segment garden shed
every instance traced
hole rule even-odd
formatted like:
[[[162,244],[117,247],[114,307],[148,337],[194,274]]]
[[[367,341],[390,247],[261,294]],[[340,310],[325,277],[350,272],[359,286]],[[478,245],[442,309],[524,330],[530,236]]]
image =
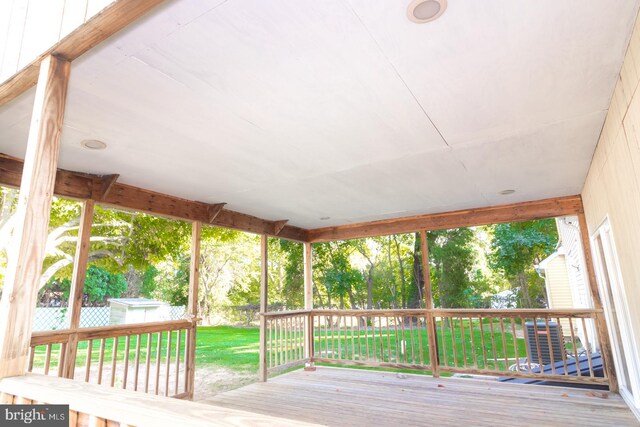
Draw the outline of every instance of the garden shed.
[[[111,298],[109,302],[110,311],[109,322],[110,325],[140,323],[169,320],[169,305],[165,302],[143,298]]]

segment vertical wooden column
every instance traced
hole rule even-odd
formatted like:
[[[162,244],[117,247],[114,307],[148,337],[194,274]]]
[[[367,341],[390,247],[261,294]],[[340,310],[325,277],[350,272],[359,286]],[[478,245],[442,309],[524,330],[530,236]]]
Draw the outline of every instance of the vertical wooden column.
[[[0,378],[24,374],[27,370],[31,331],[47,237],[50,212],[59,152],[59,144],[63,121],[70,67],[69,62],[50,55],[42,60],[36,91],[18,203],[16,214],[17,219],[11,243],[9,260],[0,307]]]
[[[313,299],[312,264],[312,246],[310,242],[305,242],[304,245],[303,259],[304,265],[304,310],[313,310]],[[313,322],[313,318],[310,313],[305,319],[305,323],[304,334],[305,338],[304,345],[304,357],[311,362],[314,353],[313,348],[314,339],[313,335],[314,331]]]
[[[610,337],[604,314],[602,301],[599,293],[593,261],[590,243],[588,228],[584,212],[577,213],[582,245],[588,278],[589,286],[594,308],[597,312],[594,320],[604,366],[605,375],[608,377],[610,391],[618,392],[618,383],[614,365]]]
[[[84,291],[84,285],[87,268],[93,217],[95,202],[87,199],[84,203],[80,220],[80,225],[77,242],[69,301],[70,319],[69,329],[73,331],[77,331],[79,327]],[[77,337],[77,333],[73,333],[69,337],[65,359],[65,364],[63,372],[63,377],[72,379],[74,375],[78,341]]]
[[[425,307],[427,311],[426,322],[427,320],[427,334],[428,338],[430,359],[433,377],[439,377],[439,367],[435,317],[433,314],[433,307],[432,292],[430,278],[429,257],[427,237],[427,234],[425,230],[421,230],[420,233],[422,258],[424,283]]]
[[[261,258],[261,269],[260,292],[260,339],[259,362],[259,381],[263,382],[267,382],[267,333],[266,329],[267,325],[266,317],[264,315],[268,310],[268,236],[264,233],[261,237],[261,246],[260,250]]]
[[[192,225],[191,254],[190,263],[190,271],[189,294],[187,312],[188,317],[193,322],[187,333],[187,355],[185,363],[186,387],[185,391],[188,395],[189,399],[193,399],[195,383],[196,334],[198,317],[198,299],[200,268],[201,238],[202,222],[195,221]]]

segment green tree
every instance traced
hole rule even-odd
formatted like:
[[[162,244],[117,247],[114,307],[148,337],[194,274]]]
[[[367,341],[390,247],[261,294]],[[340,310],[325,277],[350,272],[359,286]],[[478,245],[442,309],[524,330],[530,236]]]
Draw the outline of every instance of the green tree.
[[[475,262],[475,256],[472,243],[475,237],[473,229],[469,228],[430,231],[427,236],[430,256],[430,268],[434,305],[448,308],[461,307],[468,307],[470,303],[470,290],[472,283],[472,278]]]
[[[535,265],[554,252],[558,240],[558,236],[554,218],[524,222],[499,224],[494,226],[493,232],[491,264],[493,268],[502,271],[512,284],[512,287],[518,289],[521,297],[520,306],[529,308],[544,305],[545,296],[544,289],[544,282],[534,271]]]

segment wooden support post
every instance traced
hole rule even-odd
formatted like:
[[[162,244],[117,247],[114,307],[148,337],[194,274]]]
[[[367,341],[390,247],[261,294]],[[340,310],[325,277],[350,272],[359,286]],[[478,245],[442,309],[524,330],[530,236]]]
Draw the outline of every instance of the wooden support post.
[[[268,310],[268,236],[264,233],[261,237],[261,247],[260,251],[261,255],[261,270],[260,293],[260,339],[259,362],[259,381],[263,382],[267,382],[267,333],[266,329],[267,325],[266,317],[264,315]]]
[[[34,104],[16,215],[17,220],[13,234],[8,265],[0,308],[0,378],[24,374],[27,370],[31,331],[47,238],[50,212],[59,152],[59,144],[62,127],[70,69],[70,62],[49,55],[41,63]]]
[[[86,200],[84,203],[80,220],[80,225],[77,242],[69,301],[70,319],[69,329],[73,331],[77,331],[79,327],[84,291],[84,284],[86,275],[94,209],[95,203],[93,200]],[[72,333],[69,338],[63,373],[63,377],[73,379],[74,375],[78,340],[77,333]]]
[[[305,242],[304,245],[303,257],[304,267],[304,306],[305,310],[313,310],[313,289],[312,266],[312,246],[310,242]],[[313,349],[314,338],[313,334],[314,330],[313,323],[313,318],[311,314],[305,317],[305,328],[304,357],[311,362],[314,354]]]
[[[200,248],[202,223],[198,221],[194,221],[192,225],[191,253],[190,266],[190,274],[189,293],[187,313],[192,322],[191,326],[187,332],[187,356],[185,362],[186,388],[185,393],[187,393],[189,399],[193,399],[195,384],[195,369],[196,347],[196,333],[198,318],[198,297],[200,270]]]
[[[610,338],[604,314],[602,301],[598,290],[590,243],[588,228],[585,216],[583,212],[578,212],[578,216],[581,239],[590,291],[594,308],[597,312],[594,320],[604,367],[605,374],[609,381],[609,389],[614,392],[618,392],[618,382],[614,364]]]
[[[420,233],[422,258],[424,282],[425,303],[425,307],[427,311],[426,321],[427,323],[427,332],[429,347],[430,360],[433,377],[439,377],[439,366],[437,342],[436,331],[436,321],[433,312],[433,304],[430,277],[429,260],[429,256],[427,238],[427,234],[425,230],[421,230]]]

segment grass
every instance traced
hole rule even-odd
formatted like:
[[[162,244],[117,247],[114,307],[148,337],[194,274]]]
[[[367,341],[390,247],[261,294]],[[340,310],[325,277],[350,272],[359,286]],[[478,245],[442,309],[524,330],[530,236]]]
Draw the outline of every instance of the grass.
[[[358,338],[357,331],[342,327],[340,331],[322,328],[316,329],[315,340],[316,356],[332,359],[362,360],[367,353],[369,359],[384,363],[417,364],[426,366],[430,364],[426,328],[422,327],[405,328],[404,333],[400,324],[381,327],[362,329]],[[449,366],[476,366],[480,369],[487,369],[504,371],[518,357],[526,356],[525,341],[519,337],[514,340],[510,323],[505,323],[504,342],[502,338],[500,325],[493,322],[494,340],[489,325],[483,322],[482,329],[478,321],[463,320],[462,327],[457,320],[452,332],[451,325],[436,324],[440,361]],[[253,327],[242,328],[226,326],[198,327],[196,346],[196,367],[212,366],[226,368],[240,373],[257,372],[259,352],[259,328]],[[46,346],[38,346],[34,358],[34,368],[42,371],[46,358]],[[76,366],[86,366],[88,341],[79,342]],[[113,360],[114,339],[105,339],[104,365],[109,366]],[[126,337],[119,337],[117,346],[116,359],[119,363],[125,359]],[[50,371],[54,371],[58,365],[60,345],[55,343],[52,347]],[[148,335],[142,335],[140,345],[140,364],[146,363]],[[93,340],[91,362],[94,367],[99,361],[100,340]],[[430,374],[427,370],[358,367],[362,369],[391,370],[400,372]],[[157,352],[157,334],[151,334],[150,359],[155,364]],[[272,363],[281,364],[285,354],[274,347],[269,356]],[[137,340],[135,336],[130,339],[129,354],[130,364],[135,360]],[[166,360],[167,333],[163,333],[160,355],[161,364]],[[170,353],[171,360],[175,360],[177,348],[177,332],[173,332]],[[179,351],[184,361],[185,338],[183,331]],[[289,348],[299,348],[303,341],[299,335],[298,340]],[[422,348],[422,360],[420,356],[420,344]],[[402,345],[406,348],[403,354]],[[460,332],[463,327],[464,335]],[[485,364],[485,351],[487,359]]]

